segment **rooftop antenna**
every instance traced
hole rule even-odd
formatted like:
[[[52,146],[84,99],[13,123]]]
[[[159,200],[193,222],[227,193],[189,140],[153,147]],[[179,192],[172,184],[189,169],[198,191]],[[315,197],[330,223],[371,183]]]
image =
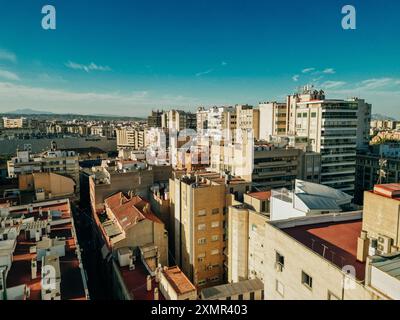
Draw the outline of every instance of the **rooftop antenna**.
[[[387,160],[383,158],[382,157],[379,161],[379,170],[377,172],[379,177],[378,178],[378,184],[382,184],[383,182],[383,178],[386,178],[387,176],[386,170],[387,166]]]

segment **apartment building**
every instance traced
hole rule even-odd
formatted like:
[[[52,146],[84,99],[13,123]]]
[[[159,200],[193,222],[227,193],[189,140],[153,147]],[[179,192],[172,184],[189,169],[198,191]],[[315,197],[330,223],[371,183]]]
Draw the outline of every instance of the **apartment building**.
[[[169,186],[170,190],[171,207],[175,220],[174,232],[175,244],[175,259],[177,263],[198,289],[217,285],[225,282],[226,276],[225,254],[226,244],[226,213],[229,206],[234,203],[235,199],[240,200],[245,192],[249,191],[251,184],[241,179],[209,172],[180,175],[178,171],[170,180]]]
[[[348,212],[335,214],[325,214],[311,217],[295,218],[266,223],[265,250],[265,269],[264,274],[265,296],[267,300],[369,300],[374,297],[364,288],[366,264],[357,260],[357,244],[362,228],[362,212]]]
[[[229,171],[232,175],[239,176],[247,181],[251,181],[254,188],[261,190],[270,190],[274,188],[291,188],[295,179],[300,178],[311,181],[320,182],[320,155],[314,152],[304,152],[302,149],[285,146],[280,146],[276,144],[259,141],[255,143],[250,139],[242,139],[243,144],[225,145],[212,144],[211,149],[211,169],[218,172],[222,172]]]
[[[337,213],[321,213],[316,216],[307,216],[267,222],[266,229],[265,274],[266,279],[265,284],[266,299],[301,299],[360,300],[397,299],[400,282],[397,276],[400,269],[398,262],[400,255],[399,229],[400,223],[398,214],[400,206],[400,184],[375,185],[374,191],[365,191],[364,211],[353,211]]]
[[[400,181],[400,147],[398,143],[394,142],[386,142],[376,145],[370,146],[368,150],[362,150],[357,153],[356,182],[355,203],[362,204],[365,190],[372,190],[375,184],[380,183],[396,183]]]
[[[2,128],[9,129],[17,129],[25,127],[27,124],[27,119],[22,117],[20,118],[13,118],[3,117],[1,123],[2,121]]]
[[[283,135],[287,135],[288,120],[288,116],[287,107],[286,103],[274,102],[265,102],[259,104],[260,120],[260,134],[259,138],[262,140],[269,140],[269,136]]]
[[[104,211],[104,202],[107,197],[117,192],[132,193],[149,200],[150,188],[158,183],[167,183],[171,174],[172,170],[170,166],[149,166],[142,170],[139,166],[130,170],[118,170],[118,168],[108,167],[94,167],[81,170],[81,178],[80,197],[82,204],[93,212]]]
[[[75,194],[76,184],[72,178],[71,178],[53,173],[35,173],[31,174],[26,174],[18,176],[18,188],[20,191],[31,192],[35,193],[35,201],[41,201],[46,200],[54,198],[67,197],[73,197]]]
[[[161,121],[162,122],[161,126],[170,130],[179,131],[186,129],[191,129],[195,130],[197,126],[197,121],[196,114],[189,112],[181,110],[170,110],[166,111],[162,114]]]
[[[79,186],[79,156],[73,151],[65,151],[57,150],[55,146],[50,150],[37,154],[33,154],[29,151],[17,151],[17,155],[7,162],[8,176],[11,178],[15,178],[23,174],[28,174],[44,172],[45,173],[54,173],[68,176],[74,180],[77,186]]]
[[[235,110],[236,108],[236,125],[238,129],[247,130],[252,130],[254,138],[258,140],[260,137],[260,110],[253,107],[249,105],[236,105]]]
[[[147,126],[150,128],[161,128],[162,126],[162,115],[164,111],[158,111],[160,110],[155,111],[153,110],[147,119]]]
[[[315,90],[311,87],[306,87],[299,93],[294,95],[288,96],[287,101],[289,118],[288,125],[288,133],[300,137],[307,138],[313,151],[321,154],[321,183],[354,195],[355,183],[356,151],[358,146],[363,146],[367,141],[366,131],[367,131],[367,121],[370,117],[370,110],[371,106],[365,103],[365,101],[356,99],[342,100],[330,100],[325,98],[324,92]]]
[[[228,249],[226,254],[228,263],[228,283],[236,283],[251,279],[258,279],[264,282],[264,251],[265,225],[269,218],[269,203],[271,192],[262,191],[245,194],[243,203],[237,204],[229,207],[228,212]]]
[[[116,129],[117,147],[118,150],[123,149],[130,149],[137,150],[145,147],[146,137],[145,139],[146,134],[146,130],[142,127],[122,127]]]
[[[69,199],[60,199],[62,200],[43,201],[20,206],[13,206],[0,209],[0,300],[89,300],[89,295],[85,270],[83,269],[80,246],[77,240],[74,222]]]

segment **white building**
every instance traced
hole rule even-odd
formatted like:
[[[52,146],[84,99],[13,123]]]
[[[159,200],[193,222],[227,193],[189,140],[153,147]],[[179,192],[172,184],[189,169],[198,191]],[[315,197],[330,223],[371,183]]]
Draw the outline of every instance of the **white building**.
[[[295,183],[294,190],[290,191],[286,189],[272,190],[270,209],[271,207],[270,217],[270,221],[289,219],[289,218],[302,217],[347,211],[354,208],[351,207],[351,202],[353,197],[339,190],[334,189],[327,186],[300,180],[296,180]]]

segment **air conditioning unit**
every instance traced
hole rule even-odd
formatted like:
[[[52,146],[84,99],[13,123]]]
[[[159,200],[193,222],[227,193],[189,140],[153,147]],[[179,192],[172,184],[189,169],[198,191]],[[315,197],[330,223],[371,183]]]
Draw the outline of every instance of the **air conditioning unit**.
[[[390,254],[391,250],[392,243],[392,239],[390,237],[384,236],[378,236],[378,245],[377,247],[378,251],[382,254]]]
[[[277,272],[282,272],[283,270],[283,265],[281,263],[277,262],[275,264],[275,268]]]

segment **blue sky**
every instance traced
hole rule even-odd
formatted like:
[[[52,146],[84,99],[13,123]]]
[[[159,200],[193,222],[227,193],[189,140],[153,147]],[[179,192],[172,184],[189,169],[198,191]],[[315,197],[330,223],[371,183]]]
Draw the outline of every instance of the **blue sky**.
[[[329,97],[342,98],[358,96],[373,103],[374,112],[386,114],[400,118],[400,22],[398,18],[400,11],[400,2],[396,0],[349,0],[345,1],[291,0],[270,1],[252,0],[171,0],[167,1],[135,0],[94,1],[90,0],[20,0],[10,1],[0,0],[0,111],[28,108],[57,112],[97,113],[145,116],[151,109],[175,107],[194,110],[199,105],[215,105],[245,103],[254,104],[267,100],[282,100],[298,86],[311,83],[326,90]],[[46,31],[41,28],[41,8],[46,4],[55,5],[57,12],[57,30]],[[341,8],[348,3],[354,5],[357,11],[357,30],[343,30],[341,26]]]

